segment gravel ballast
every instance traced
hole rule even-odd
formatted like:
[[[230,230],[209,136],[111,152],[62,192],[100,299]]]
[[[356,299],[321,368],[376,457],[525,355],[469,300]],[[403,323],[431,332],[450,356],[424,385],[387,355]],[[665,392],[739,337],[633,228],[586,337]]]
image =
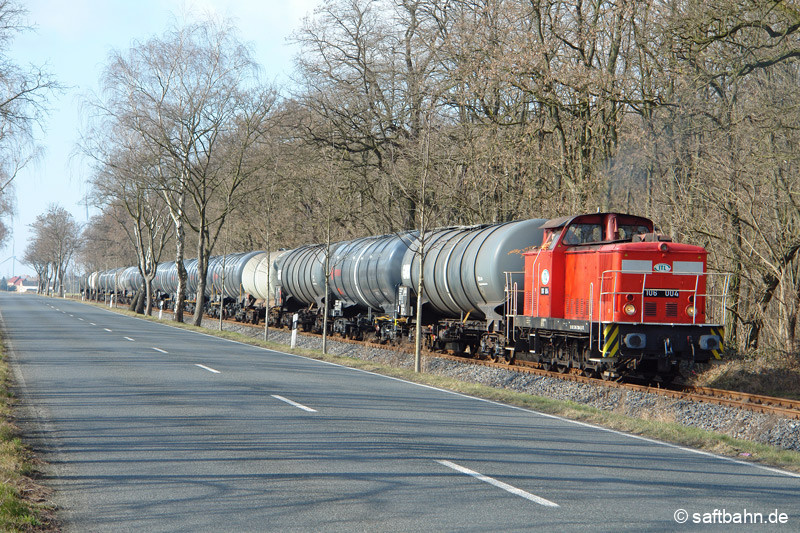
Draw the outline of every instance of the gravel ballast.
[[[503,369],[465,363],[434,357],[424,357],[423,362],[425,372],[477,384],[560,400],[567,400],[606,411],[643,419],[676,423],[790,450],[800,451],[800,421],[781,417],[702,402],[691,402],[650,393],[576,382]],[[352,357],[398,367],[413,367],[413,355],[400,351],[347,342],[328,338],[328,354]],[[263,329],[225,322],[222,329],[263,339]],[[322,339],[318,336],[298,334],[297,347],[318,350],[322,349]],[[291,335],[289,331],[269,329],[269,341],[289,345]],[[203,327],[218,329],[220,323],[215,320],[203,320]]]

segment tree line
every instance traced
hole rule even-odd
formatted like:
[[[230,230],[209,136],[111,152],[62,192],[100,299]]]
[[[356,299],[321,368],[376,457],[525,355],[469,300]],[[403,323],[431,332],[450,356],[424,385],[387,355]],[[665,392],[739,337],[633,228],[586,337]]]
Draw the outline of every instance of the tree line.
[[[727,336],[729,345],[749,352],[763,347],[798,352],[800,298],[800,130],[800,7],[786,0],[333,0],[322,3],[293,35],[299,50],[291,86],[275,87],[261,81],[251,51],[239,41],[230,22],[206,20],[179,26],[111,54],[102,77],[102,91],[88,101],[91,119],[80,146],[93,162],[93,200],[102,211],[85,230],[91,238],[80,259],[88,270],[137,263],[146,278],[160,261],[193,256],[204,269],[211,252],[292,247],[301,244],[436,225],[465,224],[551,217],[600,210],[630,212],[650,217],[671,237],[707,247],[710,267],[731,274]],[[119,247],[97,244],[122,240],[129,244]]]

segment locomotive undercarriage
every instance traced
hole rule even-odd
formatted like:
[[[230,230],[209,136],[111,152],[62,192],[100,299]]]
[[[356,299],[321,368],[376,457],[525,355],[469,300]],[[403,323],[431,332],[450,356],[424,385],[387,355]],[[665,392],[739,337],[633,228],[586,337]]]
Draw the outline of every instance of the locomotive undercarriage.
[[[513,349],[506,358],[512,363],[517,360],[535,362],[545,369],[565,373],[573,369],[578,369],[586,376],[603,378],[609,380],[639,380],[649,382],[669,383],[681,375],[681,363],[692,366],[696,363],[706,363],[709,359],[709,353],[698,353],[694,350],[678,353],[673,352],[669,342],[664,343],[664,352],[627,350],[612,357],[605,356],[598,349],[597,340],[591,341],[588,334],[567,332],[555,330],[525,329],[517,328]]]
[[[585,375],[598,376],[608,370],[606,364],[591,360],[590,340],[588,335],[547,330],[518,330],[517,338],[509,359],[512,364],[517,360],[534,362],[539,364],[545,369],[565,373],[574,368],[580,369]]]

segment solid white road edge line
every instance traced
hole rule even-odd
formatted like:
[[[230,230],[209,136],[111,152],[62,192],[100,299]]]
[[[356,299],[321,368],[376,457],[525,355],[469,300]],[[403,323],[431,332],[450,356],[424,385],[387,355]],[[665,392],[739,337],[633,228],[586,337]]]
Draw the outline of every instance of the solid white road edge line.
[[[437,463],[462,473],[473,477],[479,480],[492,485],[513,494],[529,500],[546,507],[559,507],[559,505],[553,502],[503,482],[487,476],[446,460],[436,460]]]
[[[272,397],[291,405],[298,408],[308,412],[317,412],[316,410],[298,403],[281,396],[277,395],[272,395]]]
[[[195,366],[199,367],[213,373],[218,373],[216,374],[222,373],[219,371],[201,364],[195,364]]]
[[[167,354],[168,352],[159,348],[155,347],[151,347],[152,349],[161,353]]]

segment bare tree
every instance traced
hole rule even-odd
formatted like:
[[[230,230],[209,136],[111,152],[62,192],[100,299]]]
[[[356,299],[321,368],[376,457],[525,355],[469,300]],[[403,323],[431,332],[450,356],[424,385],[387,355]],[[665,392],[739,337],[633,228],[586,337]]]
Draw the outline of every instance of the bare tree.
[[[124,146],[123,137],[113,136],[113,146],[107,148],[112,152],[96,151],[95,156],[98,160],[98,167],[92,183],[94,190],[92,197],[98,206],[117,205],[123,208],[109,211],[112,215],[124,215],[115,219],[123,230],[136,251],[138,268],[143,279],[144,300],[142,308],[136,311],[151,314],[152,308],[152,283],[164,249],[172,236],[172,226],[167,207],[159,193],[151,188],[152,178],[157,172],[150,161],[143,157],[148,151],[137,149],[136,138],[132,139],[133,145]],[[95,148],[101,148],[103,144],[97,144]]]
[[[0,0],[0,216],[10,215],[13,211],[13,202],[10,198],[13,182],[20,170],[38,155],[34,137],[34,128],[40,124],[46,112],[46,99],[53,92],[61,88],[42,67],[18,65],[8,54],[8,49],[15,36],[30,29],[26,24],[25,19],[27,12],[21,3],[15,0]],[[0,220],[0,243],[6,238],[9,232],[5,225]]]
[[[57,284],[58,295],[63,297],[65,288],[64,283],[66,269],[80,245],[80,228],[70,213],[60,206],[54,204],[49,207],[47,212],[38,216],[35,221],[30,225],[33,232],[33,238],[25,253],[25,257],[35,269],[41,269],[45,272],[53,275]]]
[[[82,242],[75,261],[80,264],[86,272],[91,272],[130,265],[136,263],[137,259],[134,251],[128,242],[127,234],[117,221],[126,219],[124,209],[118,204],[104,206],[101,212],[91,218],[84,228],[82,234]]]
[[[346,156],[346,160],[356,171],[357,186],[353,187],[359,207],[381,220],[380,229],[390,231],[413,226],[417,207],[414,197],[400,193],[398,184],[391,179],[400,177],[392,171],[393,158],[403,153],[401,148],[418,137],[423,113],[430,95],[426,86],[435,80],[435,55],[439,34],[430,28],[436,23],[425,14],[429,2],[415,1],[393,1],[342,0],[331,2],[320,8],[295,36],[304,49],[298,64],[302,86],[298,100],[310,118],[301,124],[303,137],[319,146],[327,146]]]
[[[200,324],[205,295],[208,260],[226,219],[248,180],[258,169],[258,162],[249,157],[249,151],[265,132],[266,120],[276,98],[275,91],[259,83],[256,67],[249,50],[237,40],[235,28],[228,23],[209,20],[170,29],[164,35],[136,45],[125,53],[114,52],[104,75],[105,101],[95,103],[105,117],[138,136],[150,160],[157,161],[154,188],[159,191],[168,207],[175,226],[176,257],[179,273],[179,284],[176,320],[182,320],[186,274],[183,265],[187,224],[197,233],[198,284],[194,322]]]

